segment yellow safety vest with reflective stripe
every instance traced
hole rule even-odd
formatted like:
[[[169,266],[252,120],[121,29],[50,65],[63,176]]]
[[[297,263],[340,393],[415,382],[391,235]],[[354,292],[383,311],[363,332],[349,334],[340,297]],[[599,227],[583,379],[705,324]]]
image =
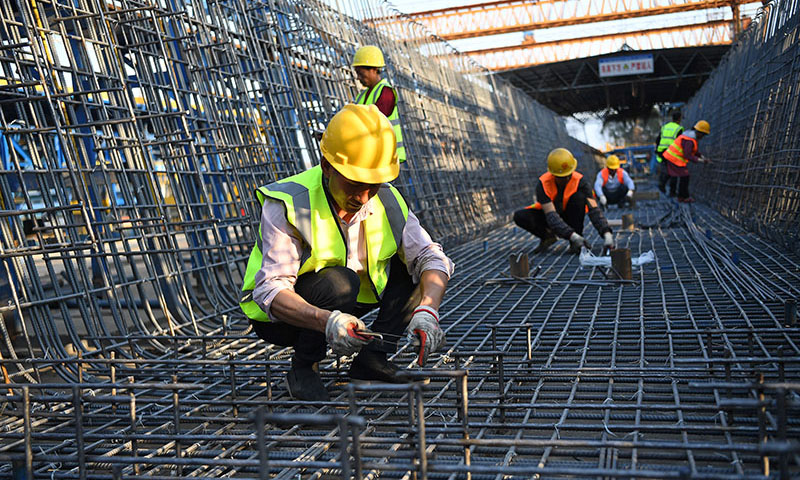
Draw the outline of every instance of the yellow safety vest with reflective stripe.
[[[385,79],[381,79],[370,92],[369,96],[367,96],[368,89],[362,90],[356,98],[355,103],[368,105],[375,104],[382,91],[385,87],[391,88],[395,95],[395,104],[391,113],[388,117],[396,136],[398,161],[401,163],[406,161],[406,153],[403,141],[403,135],[400,122],[397,105],[399,98],[396,91]]]
[[[299,276],[308,272],[317,272],[324,268],[334,266],[347,266],[347,248],[337,217],[329,203],[323,187],[321,167],[317,166],[304,172],[272,184],[258,188],[255,193],[260,205],[268,198],[281,201],[285,207],[287,221],[301,233],[304,247],[301,253]],[[363,221],[367,260],[367,276],[362,279],[357,301],[364,304],[377,303],[387,284],[390,272],[390,261],[397,251],[402,241],[402,235],[408,215],[408,206],[398,191],[390,184],[383,184],[373,199],[374,212]],[[250,255],[245,275],[240,306],[248,318],[259,321],[269,321],[268,315],[253,301],[252,294],[255,284],[255,273],[261,268],[262,254],[260,247],[261,232],[259,227],[259,236]]]
[[[660,135],[660,141],[656,152],[661,153],[668,149],[669,147],[683,130],[683,128],[677,123],[673,122],[669,122],[662,127]],[[657,156],[657,160],[660,164],[662,160],[660,156]]]

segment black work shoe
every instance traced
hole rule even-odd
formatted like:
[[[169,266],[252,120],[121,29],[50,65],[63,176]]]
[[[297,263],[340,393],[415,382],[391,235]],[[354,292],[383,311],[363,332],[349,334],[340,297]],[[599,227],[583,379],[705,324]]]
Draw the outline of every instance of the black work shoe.
[[[557,241],[557,237],[552,236],[541,239],[539,244],[533,251],[534,254],[542,253],[548,249],[551,245]]]
[[[388,383],[405,383],[406,380],[398,378],[398,368],[386,359],[386,353],[363,349],[354,359],[349,370],[350,379],[366,381],[376,381]]]
[[[317,370],[317,363],[306,366],[292,366],[288,372],[285,379],[286,385],[290,395],[296,400],[315,401],[329,401],[330,397],[321,379]]]

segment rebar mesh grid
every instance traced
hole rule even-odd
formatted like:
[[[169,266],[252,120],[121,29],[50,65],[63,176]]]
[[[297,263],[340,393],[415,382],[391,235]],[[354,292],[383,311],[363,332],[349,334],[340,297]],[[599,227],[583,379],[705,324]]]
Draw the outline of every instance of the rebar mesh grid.
[[[726,216],[796,252],[800,251],[800,188],[800,137],[797,133],[800,111],[798,88],[800,81],[800,37],[800,14],[798,2],[790,0],[776,0],[765,4],[753,23],[740,37],[712,75],[689,102],[684,117],[690,124],[704,118],[712,124],[710,136],[699,143],[700,150],[714,160],[713,164],[700,167],[696,170],[702,178],[694,183],[693,193],[706,200]]]
[[[769,465],[773,476],[797,475],[797,326],[790,323],[799,282],[798,260],[708,212],[655,203],[637,211],[643,222],[664,225],[617,236],[635,254],[653,248],[659,260],[626,286],[605,279],[598,269],[580,270],[561,245],[540,259],[539,276],[516,282],[504,275],[510,250],[531,248],[531,237],[511,228],[495,229],[511,210],[530,202],[530,171],[539,171],[546,150],[563,144],[582,151],[555,116],[496,79],[455,75],[398,40],[403,31],[366,31],[357,19],[378,16],[370,2],[345,2],[342,14],[320,3],[269,0],[260,2],[37,1],[0,0],[0,156],[0,260],[2,400],[0,406],[0,478],[223,478],[408,476],[461,478],[501,476],[687,478],[762,478]],[[347,364],[325,363],[322,376],[335,396],[327,405],[290,401],[282,384],[291,353],[264,344],[247,332],[237,304],[245,260],[254,239],[255,204],[248,194],[254,187],[301,170],[318,161],[313,134],[356,90],[348,63],[357,44],[378,43],[388,55],[387,76],[399,88],[401,117],[411,158],[397,183],[434,236],[449,243],[458,268],[442,311],[450,345],[427,379],[402,387],[361,386],[350,391],[344,375]],[[581,156],[581,171],[592,172],[591,151]],[[402,349],[394,360],[410,366],[414,355]]]
[[[0,479],[30,467],[34,478],[301,478],[408,478],[495,478],[499,476],[555,478],[796,478],[800,473],[800,333],[790,301],[800,293],[800,260],[707,209],[660,200],[639,202],[636,212],[639,229],[614,233],[616,241],[636,256],[653,249],[656,260],[635,271],[633,282],[621,283],[605,278],[602,267],[580,268],[577,256],[566,254],[566,245],[556,244],[548,254],[531,257],[536,276],[517,280],[508,276],[508,256],[514,252],[530,252],[537,243],[530,235],[510,226],[450,251],[458,267],[441,310],[448,341],[446,352],[432,356],[429,370],[408,369],[410,385],[353,385],[346,378],[347,362],[329,358],[320,368],[333,400],[325,403],[291,401],[283,384],[292,351],[271,346],[244,332],[244,322],[232,322],[226,335],[102,338],[101,349],[76,359],[23,361],[30,369],[69,365],[79,374],[77,383],[7,384],[0,435]],[[393,361],[412,368],[414,354],[401,347]],[[609,217],[619,217],[626,210],[610,210]],[[589,237],[596,245],[601,240],[593,231]]]
[[[67,358],[102,348],[100,338],[158,335],[213,335],[223,333],[230,318],[240,315],[238,300],[247,257],[257,236],[258,204],[251,192],[259,186],[303,170],[319,161],[314,135],[357,90],[349,63],[357,45],[378,42],[389,60],[386,76],[397,86],[409,160],[396,183],[434,238],[450,245],[505,223],[512,210],[531,201],[533,187],[526,174],[555,145],[571,145],[588,167],[593,164],[590,150],[567,136],[562,120],[517,90],[492,78],[458,75],[416,51],[418,46],[395,41],[399,31],[369,31],[357,20],[376,9],[366,1],[341,2],[342,13],[320,2],[270,1],[158,2],[146,0],[0,0],[0,297],[3,358]],[[7,368],[12,381],[43,381],[36,368]],[[55,372],[68,382],[77,380],[74,365]],[[418,28],[405,21],[394,28]],[[167,351],[167,343],[147,343]]]

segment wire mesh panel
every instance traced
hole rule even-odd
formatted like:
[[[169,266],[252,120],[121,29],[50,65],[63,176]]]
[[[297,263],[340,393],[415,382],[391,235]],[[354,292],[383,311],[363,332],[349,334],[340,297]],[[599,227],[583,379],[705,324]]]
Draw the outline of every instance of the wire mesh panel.
[[[155,357],[147,346],[154,338],[143,334],[111,339],[121,343],[104,358],[36,359],[25,362],[43,370],[57,363],[71,365],[77,376],[75,383],[3,383],[0,424],[0,479],[29,472],[33,478],[404,478],[467,479],[511,478],[762,479],[796,478],[800,472],[800,329],[783,302],[800,294],[799,259],[703,207],[677,207],[665,201],[642,201],[636,211],[638,229],[615,232],[615,241],[637,257],[652,249],[655,260],[635,269],[631,282],[608,279],[602,267],[580,268],[578,256],[567,254],[568,242],[555,244],[547,255],[531,256],[535,274],[523,279],[509,276],[508,251],[529,253],[536,243],[528,233],[509,226],[449,250],[458,267],[440,310],[448,346],[430,358],[428,369],[416,369],[414,352],[402,347],[392,360],[406,368],[411,384],[353,384],[346,376],[347,363],[328,358],[320,364],[321,378],[332,395],[329,402],[292,401],[282,380],[290,365],[291,350],[265,344],[251,334],[177,335],[164,340],[167,351]],[[592,230],[586,237],[597,245],[601,238]],[[612,210],[608,215],[617,221],[625,210]],[[734,256],[737,244],[749,247]]]
[[[506,225],[510,211],[530,203],[533,186],[550,148],[567,145],[579,154],[582,172],[593,173],[595,153],[568,138],[560,118],[488,75],[458,75],[431,58],[450,47],[441,42],[410,44],[398,39],[426,37],[418,25],[407,21],[379,31],[366,29],[364,19],[400,13],[365,1],[340,2],[336,9],[318,2],[261,1],[182,2],[1,0],[0,49],[1,247],[0,478],[447,478],[665,478],[732,479],[791,478],[800,475],[800,337],[795,300],[800,294],[799,259],[709,210],[660,200],[639,202],[636,229],[615,232],[615,242],[637,256],[654,250],[654,261],[636,270],[632,281],[616,281],[601,267],[582,267],[562,242],[534,260],[532,277],[511,278],[508,252],[532,252],[531,235]],[[258,186],[303,170],[320,160],[314,134],[358,90],[348,64],[357,46],[379,44],[389,60],[386,75],[396,87],[409,156],[396,182],[433,236],[445,242],[457,268],[440,311],[448,346],[431,357],[428,370],[414,369],[416,354],[402,346],[394,357],[412,381],[401,385],[355,385],[345,376],[349,360],[329,357],[321,364],[321,376],[333,399],[327,403],[294,401],[283,383],[293,352],[261,341],[248,331],[237,306],[246,259],[255,239],[258,208],[250,192]],[[782,69],[795,37],[787,29],[797,17],[771,13],[762,19],[764,39],[783,35],[787,50],[773,51]],[[767,119],[793,98],[776,96],[758,115]],[[776,95],[791,83],[767,76]],[[776,208],[785,208],[787,198],[775,193]],[[600,243],[597,233],[587,228],[589,241]],[[795,7],[772,5],[786,15]]]
[[[358,91],[349,63],[358,45],[377,42],[390,61],[385,75],[398,88],[400,113],[409,156],[396,183],[436,239],[452,245],[505,223],[511,211],[531,201],[534,180],[531,171],[540,171],[547,150],[565,144],[580,152],[588,148],[567,137],[562,120],[518,91],[489,77],[459,75],[418,50],[422,45],[396,41],[401,32],[368,30],[361,20],[368,15],[395,15],[390,8],[375,9],[370,2],[349,1],[335,9],[324,3],[279,0],[194,2],[117,0],[0,0],[0,191],[0,312],[3,316],[3,357],[66,358],[78,353],[106,358],[122,337],[151,335],[137,347],[145,355],[167,349],[162,336],[218,334],[242,317],[237,306],[247,255],[255,240],[258,205],[251,192],[259,186],[301,171],[320,161],[314,133]],[[42,380],[37,366],[8,366],[10,379]],[[76,380],[75,365],[63,364],[55,372],[66,380]],[[419,28],[407,21],[401,28]]]
[[[712,126],[710,135],[700,143],[700,150],[715,161],[712,165],[703,167],[699,172],[701,177],[693,191],[713,205],[724,214],[796,251],[800,242],[800,137],[797,133],[800,114],[798,87],[800,83],[800,47],[798,2],[777,0],[765,5],[749,29],[745,31],[712,75],[689,103],[685,117],[692,122],[702,119],[708,120]]]

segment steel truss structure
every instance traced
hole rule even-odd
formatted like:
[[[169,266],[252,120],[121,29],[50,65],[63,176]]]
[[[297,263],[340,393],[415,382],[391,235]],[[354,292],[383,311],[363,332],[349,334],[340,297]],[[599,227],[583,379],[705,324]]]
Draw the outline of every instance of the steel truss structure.
[[[511,46],[468,51],[463,53],[479,64],[493,71],[503,71],[612,53],[629,48],[636,51],[641,51],[731,44],[733,36],[729,21],[711,21],[674,27],[653,28],[637,31],[613,33],[563,40],[527,43]]]
[[[729,45],[680,49],[652,50],[654,71],[650,74],[616,77],[601,77],[598,68],[598,60],[605,57],[591,57],[497,73],[549,108],[562,115],[569,115],[579,112],[596,112],[611,108],[644,110],[658,103],[686,102],[711,74],[729,49]]]
[[[610,1],[588,0],[549,0],[531,1],[515,0],[511,1],[496,1],[417,12],[407,14],[407,19],[421,23],[445,40],[454,40],[575,25],[701,10],[707,10],[729,7],[733,9],[737,18],[739,6],[754,2],[746,0],[669,0],[665,1],[649,0],[618,0]],[[368,18],[369,23],[379,26],[399,21],[395,18]]]

